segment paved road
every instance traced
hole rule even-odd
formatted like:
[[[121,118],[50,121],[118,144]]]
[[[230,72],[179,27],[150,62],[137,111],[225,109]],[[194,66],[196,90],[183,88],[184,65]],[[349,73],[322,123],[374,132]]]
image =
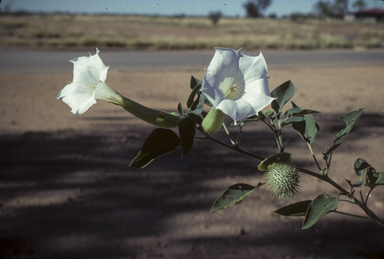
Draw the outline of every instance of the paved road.
[[[101,51],[100,55],[106,65],[108,65],[114,70],[119,69],[125,71],[161,69],[182,69],[193,68],[202,69],[208,65],[214,53],[214,50],[210,51],[155,52],[117,51],[110,51]],[[279,67],[300,66],[321,66],[374,65],[384,65],[384,50],[355,51],[353,50],[329,50],[327,51],[292,51],[288,52],[276,51],[267,51],[263,52],[269,68]],[[59,51],[37,50],[3,50],[0,50],[0,73],[17,73],[52,72],[72,72],[72,65],[67,61],[80,56],[88,55],[87,51]],[[260,52],[243,52],[250,55],[258,55]]]

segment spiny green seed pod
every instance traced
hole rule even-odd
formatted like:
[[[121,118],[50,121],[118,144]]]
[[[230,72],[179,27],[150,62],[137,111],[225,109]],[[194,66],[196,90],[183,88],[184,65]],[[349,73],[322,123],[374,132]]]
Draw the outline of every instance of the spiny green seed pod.
[[[294,196],[298,192],[300,180],[297,170],[293,165],[281,163],[274,163],[268,167],[268,171],[266,173],[267,185],[269,185],[274,195],[280,198],[286,198]]]

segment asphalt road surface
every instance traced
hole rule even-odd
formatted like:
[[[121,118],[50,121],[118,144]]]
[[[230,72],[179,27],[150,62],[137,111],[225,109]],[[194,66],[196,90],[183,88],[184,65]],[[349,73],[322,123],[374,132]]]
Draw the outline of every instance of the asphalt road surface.
[[[114,51],[108,50],[104,51],[101,49],[100,55],[104,63],[112,69],[126,71],[180,69],[202,69],[208,65],[215,51],[175,51],[171,52],[125,51]],[[305,66],[343,66],[354,65],[358,66],[365,65],[384,65],[384,50],[369,50],[365,51],[343,50],[319,50],[317,51],[267,51],[263,52],[269,68],[280,67]],[[24,73],[71,72],[73,67],[68,61],[77,57],[88,55],[87,51],[64,51],[42,50],[12,50],[2,49],[0,52],[0,73]],[[245,54],[258,56],[259,52],[248,52],[244,51]],[[94,54],[95,50],[90,48],[91,53]]]

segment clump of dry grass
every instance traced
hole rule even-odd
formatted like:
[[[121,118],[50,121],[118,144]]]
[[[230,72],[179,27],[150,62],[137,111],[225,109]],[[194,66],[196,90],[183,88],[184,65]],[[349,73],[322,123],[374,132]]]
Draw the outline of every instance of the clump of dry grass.
[[[126,16],[60,15],[32,15],[16,16],[4,15],[0,16],[0,34],[2,46],[41,47],[49,46],[60,47],[80,47],[84,46],[117,47],[131,49],[205,49],[217,46],[224,46],[236,49],[243,47],[249,49],[305,49],[367,47],[381,47],[384,39],[384,24],[373,24],[351,23],[340,21],[331,21],[309,20],[296,22],[291,20],[263,19],[223,18],[215,27],[208,18],[174,17]]]

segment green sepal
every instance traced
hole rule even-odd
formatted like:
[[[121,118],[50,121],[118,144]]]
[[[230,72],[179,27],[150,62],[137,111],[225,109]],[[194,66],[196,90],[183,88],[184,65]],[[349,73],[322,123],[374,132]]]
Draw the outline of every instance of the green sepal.
[[[303,140],[310,144],[314,142],[316,134],[320,129],[319,125],[316,123],[312,115],[308,114],[309,115],[304,115],[304,120],[302,121],[292,123],[292,128],[301,136]]]
[[[273,212],[285,216],[305,216],[309,205],[312,203],[312,200],[304,200],[306,201],[302,201],[288,205],[279,209]]]
[[[350,112],[339,117],[339,120],[346,122],[347,126],[336,134],[334,136],[334,143],[335,143],[341,139],[344,136],[351,131],[353,127],[359,119],[365,110],[365,108],[363,108],[358,110]]]
[[[303,222],[302,229],[307,229],[311,227],[313,225],[322,217],[329,212],[337,207],[338,203],[338,198],[332,195],[326,194],[321,194],[313,200],[309,206],[305,216],[305,218]]]
[[[293,83],[289,80],[274,89],[271,93],[271,97],[278,98],[273,101],[272,100],[271,106],[276,113],[280,112],[285,104],[291,99],[294,94],[295,90]]]
[[[259,183],[256,187],[254,186],[242,183],[235,184],[231,186],[218,197],[210,210],[211,212],[227,208],[231,206],[236,205],[242,202],[244,198],[244,197],[263,185],[265,184],[260,182]]]
[[[360,177],[364,174],[365,170],[369,168],[370,166],[371,165],[367,163],[364,159],[360,158],[359,158],[355,161],[354,165],[354,169],[357,175]]]
[[[172,130],[160,128],[157,128],[151,132],[151,133],[147,138],[138,154],[131,162],[129,166],[137,168],[142,168],[146,166],[158,157],[164,155],[173,151],[180,147],[180,139]]]
[[[187,117],[182,119],[181,120],[179,124],[179,132],[181,149],[182,157],[187,155],[192,150],[193,146],[194,139],[196,132],[196,127],[195,129],[196,124],[191,118]]]
[[[282,163],[289,164],[291,163],[292,155],[289,153],[274,153],[273,155],[269,157],[264,160],[258,165],[258,169],[261,171],[265,171],[268,170],[268,166],[269,166],[275,163]]]

